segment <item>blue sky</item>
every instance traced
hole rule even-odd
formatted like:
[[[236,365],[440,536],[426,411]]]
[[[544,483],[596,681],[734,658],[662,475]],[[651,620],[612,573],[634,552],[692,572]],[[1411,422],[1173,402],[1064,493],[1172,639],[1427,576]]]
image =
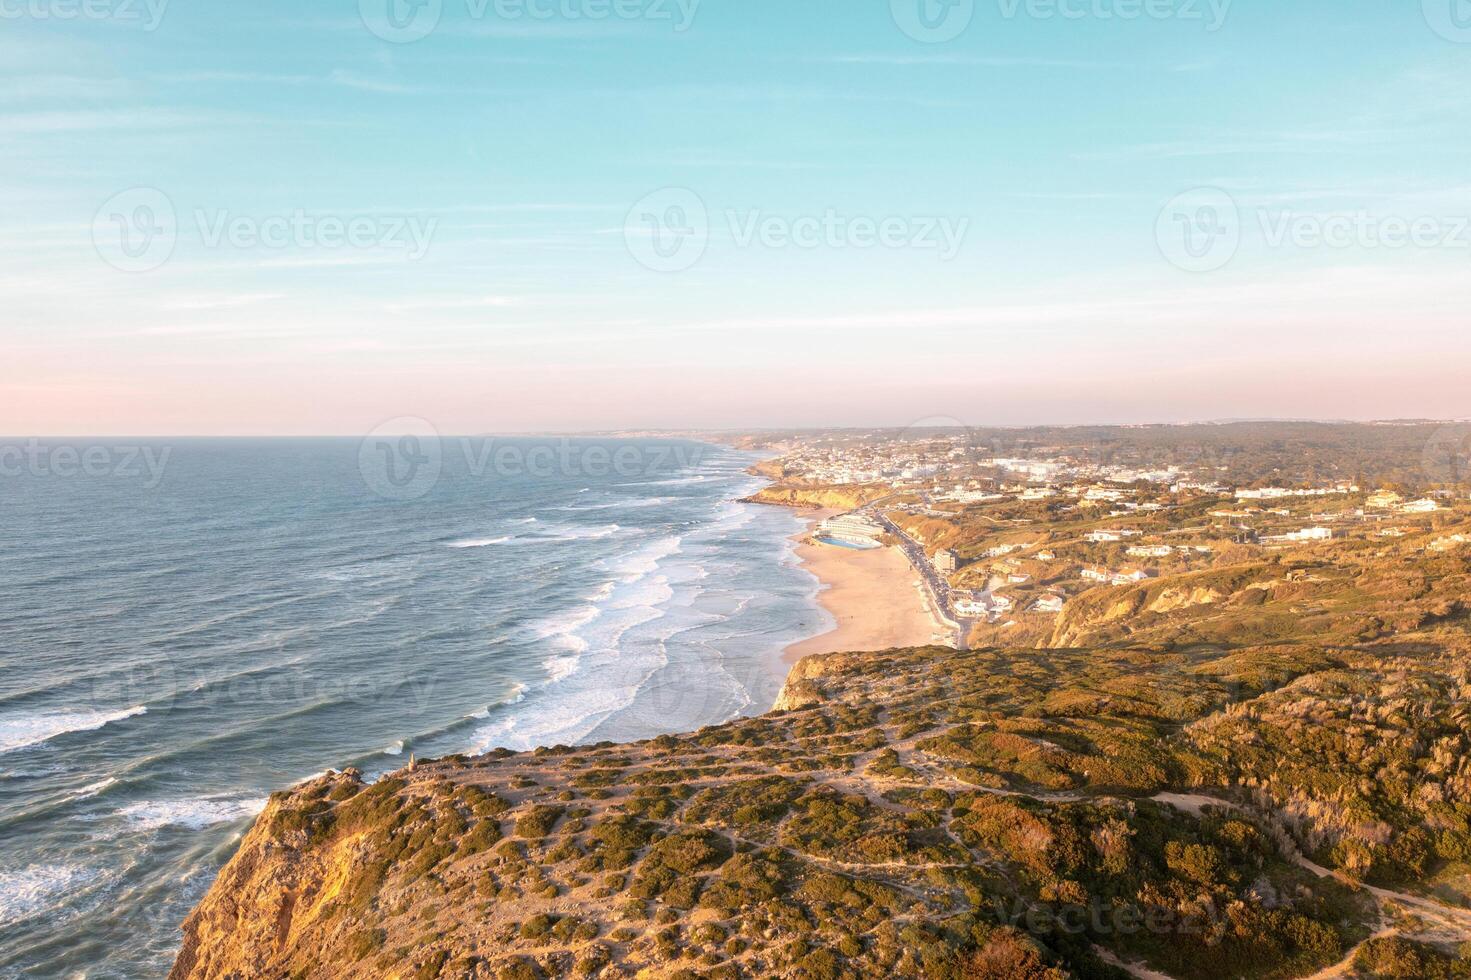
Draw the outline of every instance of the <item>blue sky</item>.
[[[410,415],[449,433],[652,426],[897,425],[944,416],[970,424],[1174,420],[1245,416],[1468,416],[1471,185],[1471,6],[1456,0],[1267,3],[1263,0],[959,0],[953,8],[928,0],[437,0],[386,19],[389,1],[225,4],[124,0],[82,0],[0,0],[0,302],[0,431],[18,434],[356,433]]]

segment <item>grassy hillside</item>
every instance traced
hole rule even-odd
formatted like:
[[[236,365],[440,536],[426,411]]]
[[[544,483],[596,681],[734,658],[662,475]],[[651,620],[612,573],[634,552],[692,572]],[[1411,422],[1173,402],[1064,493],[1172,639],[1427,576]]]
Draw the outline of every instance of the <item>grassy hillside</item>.
[[[220,977],[259,961],[268,975],[340,977],[747,976],[1122,977],[1110,961],[1144,961],[1175,978],[1304,976],[1338,961],[1375,930],[1388,904],[1344,881],[1318,875],[1297,862],[1299,843],[1329,865],[1381,883],[1405,882],[1452,867],[1471,853],[1471,786],[1464,757],[1470,675],[1434,643],[1400,643],[1392,653],[1300,644],[1169,652],[1136,649],[959,652],[936,648],[823,658],[809,664],[786,712],[650,742],[440,760],[367,787],[352,773],[329,776],[275,799],[195,916],[175,977]],[[1169,792],[1210,796],[1205,807],[1172,803]]]

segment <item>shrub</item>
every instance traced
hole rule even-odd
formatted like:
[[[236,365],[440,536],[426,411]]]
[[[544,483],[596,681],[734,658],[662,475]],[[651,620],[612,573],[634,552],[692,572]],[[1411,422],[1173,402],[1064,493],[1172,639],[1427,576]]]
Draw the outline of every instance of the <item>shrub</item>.
[[[536,805],[516,819],[514,827],[515,835],[527,839],[538,840],[546,837],[565,811],[564,807],[548,805]]]
[[[529,940],[538,940],[546,937],[551,931],[556,922],[555,918],[548,914],[543,913],[532,917],[520,926],[519,931],[521,938]]]

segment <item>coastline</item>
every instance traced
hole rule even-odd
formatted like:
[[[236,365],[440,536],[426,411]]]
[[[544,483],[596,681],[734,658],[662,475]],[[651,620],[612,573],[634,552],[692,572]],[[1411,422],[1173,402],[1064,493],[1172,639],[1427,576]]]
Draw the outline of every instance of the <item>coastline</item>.
[[[828,653],[873,651],[947,643],[950,632],[938,618],[924,593],[920,579],[900,550],[892,546],[866,551],[810,543],[809,537],[813,525],[840,511],[803,509],[796,514],[806,525],[792,538],[800,565],[820,581],[818,602],[837,622],[833,630],[788,645],[781,660],[787,671],[804,657]]]

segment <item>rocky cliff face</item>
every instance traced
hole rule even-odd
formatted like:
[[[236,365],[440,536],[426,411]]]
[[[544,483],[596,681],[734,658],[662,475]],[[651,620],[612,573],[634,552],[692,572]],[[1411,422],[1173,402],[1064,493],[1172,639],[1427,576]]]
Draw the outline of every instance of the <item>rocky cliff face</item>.
[[[1465,739],[1417,740],[1427,717],[1462,718],[1471,684],[1426,643],[1379,670],[1380,657],[1289,645],[1189,654],[1126,649],[1024,651],[924,649],[812,657],[795,667],[778,713],[637,744],[566,747],[428,762],[366,786],[355,772],[328,775],[274,798],[189,921],[172,980],[269,977],[500,980],[547,977],[1025,978],[1120,977],[1102,956],[1149,965],[1180,980],[1235,975],[1303,976],[1336,962],[1377,921],[1371,898],[1292,865],[1276,841],[1286,825],[1303,841],[1344,839],[1342,828],[1315,827],[1312,808],[1297,806],[1288,819],[1250,808],[1352,787],[1404,796],[1382,810],[1386,834],[1352,837],[1354,851],[1317,857],[1381,876],[1405,873],[1405,842],[1433,823],[1438,841],[1471,848],[1471,836],[1453,815],[1470,804],[1471,783],[1415,753],[1454,758]],[[1385,751],[1406,757],[1404,772],[1442,772],[1430,807],[1422,776],[1378,784],[1386,756],[1366,756],[1361,780],[1331,740],[1356,745],[1365,714],[1406,729]],[[1154,800],[1166,793],[1229,793],[1247,809],[1218,812]],[[1145,916],[1166,924],[1159,932],[1112,929],[1110,916]],[[1088,924],[1080,935],[1035,926],[1065,912]],[[1326,750],[1345,781],[1330,786],[1315,767]],[[1413,693],[1417,715],[1394,707]]]
[[[313,835],[303,812],[327,809],[341,801],[359,798],[365,788],[357,771],[330,774],[272,798],[207,896],[184,923],[185,941],[170,976],[172,980],[194,977],[247,977],[267,975],[266,964],[283,962],[283,954],[314,942],[356,872],[357,837],[350,835],[327,842]]]
[[[773,711],[792,711],[820,704],[826,698],[818,682],[824,675],[837,673],[855,663],[861,655],[838,653],[804,657],[791,668],[774,706]]]
[[[889,490],[883,487],[855,486],[823,487],[804,487],[779,484],[764,488],[748,498],[746,502],[811,509],[850,511],[889,494]]]

